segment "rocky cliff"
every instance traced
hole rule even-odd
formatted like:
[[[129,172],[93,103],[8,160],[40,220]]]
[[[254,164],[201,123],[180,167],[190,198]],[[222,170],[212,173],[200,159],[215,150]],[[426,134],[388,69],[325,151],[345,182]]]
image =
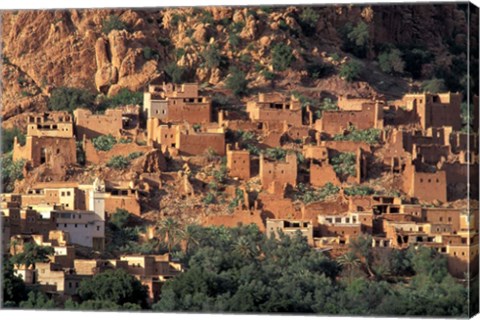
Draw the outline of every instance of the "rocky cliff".
[[[154,10],[111,10],[5,11],[2,16],[3,69],[2,117],[5,121],[25,111],[45,109],[51,89],[60,86],[85,88],[98,94],[113,95],[123,88],[140,91],[152,80],[165,78],[164,67],[173,62],[189,71],[191,79],[219,88],[228,73],[228,66],[239,65],[246,71],[250,86],[260,88],[271,83],[262,75],[264,70],[272,70],[271,49],[274,44],[281,42],[288,44],[293,50],[295,61],[287,71],[280,72],[276,87],[290,89],[302,84],[307,62],[318,61],[335,64],[331,58],[334,54],[349,58],[342,50],[342,30],[348,23],[353,24],[363,21],[369,26],[369,40],[366,64],[375,59],[381,46],[388,43],[396,46],[420,44],[434,55],[433,66],[440,64],[448,66],[452,63],[451,45],[466,43],[466,12],[457,4],[443,5],[362,6],[325,6],[313,7],[318,16],[308,37],[302,30],[301,22],[302,7],[287,7],[267,8],[263,7],[235,8],[219,7]],[[333,93],[355,92],[367,94],[376,83],[346,83],[335,73],[308,85]],[[206,64],[205,52],[211,46],[215,46],[222,58],[222,63],[215,65]],[[105,23],[111,15],[118,16],[125,29],[105,32]],[[396,87],[406,90],[406,86],[392,80]],[[367,78],[367,82],[388,80]],[[425,77],[429,76],[427,67]]]

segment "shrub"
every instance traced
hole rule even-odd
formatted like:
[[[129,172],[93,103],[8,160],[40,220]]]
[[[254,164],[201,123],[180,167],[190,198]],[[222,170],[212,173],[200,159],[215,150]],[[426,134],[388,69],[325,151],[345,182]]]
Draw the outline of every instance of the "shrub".
[[[244,193],[241,189],[237,188],[235,190],[235,196],[229,204],[228,207],[230,212],[231,211],[232,211],[239,206],[239,204],[244,202]]]
[[[266,157],[272,160],[284,160],[286,156],[287,152],[286,150],[280,147],[277,147],[273,148],[267,148],[264,153]]]
[[[364,130],[359,130],[355,129],[352,125],[349,129],[349,133],[345,135],[339,134],[340,135],[335,135],[333,139],[336,141],[349,141],[364,142],[370,144],[375,144],[379,143],[380,137],[380,130],[378,129],[372,128]]]
[[[61,87],[54,89],[51,94],[48,104],[49,110],[56,111],[67,111],[72,112],[76,109],[80,107],[86,107],[93,111],[94,107],[95,95],[90,92],[89,91],[77,88]]]
[[[271,55],[273,68],[278,71],[283,71],[290,67],[291,63],[295,61],[295,57],[293,55],[292,50],[289,46],[282,42],[283,43],[278,43],[273,47]]]
[[[119,139],[118,142],[118,143],[123,144],[127,144],[132,142],[132,139],[130,138],[123,138],[123,137]]]
[[[422,65],[431,61],[433,56],[431,53],[425,50],[417,48],[412,48],[414,49],[409,49],[403,50],[403,54],[405,63],[405,70],[411,74],[414,79],[420,78],[422,74]]]
[[[225,82],[227,88],[232,91],[235,96],[240,96],[244,95],[248,92],[247,88],[248,82],[246,79],[246,76],[244,72],[239,69],[235,67],[234,67],[230,69],[230,73]]]
[[[332,72],[332,67],[328,65],[321,63],[312,63],[307,65],[307,70],[309,77],[315,79],[319,79],[328,75]]]
[[[330,98],[326,98],[321,102],[323,103],[319,106],[319,110],[316,111],[316,114],[318,118],[321,118],[323,113],[323,111],[333,110],[337,110],[339,109],[336,103],[331,100]]]
[[[349,196],[354,196],[358,195],[365,196],[374,194],[374,190],[371,187],[360,185],[356,186],[354,186],[347,188],[344,189],[344,193]]]
[[[15,181],[23,179],[23,168],[25,164],[25,160],[21,159],[22,160],[13,161],[12,156],[12,152],[1,155],[1,166],[2,170],[1,171],[3,187],[4,192],[12,192],[14,189]]]
[[[300,19],[300,25],[304,34],[307,36],[311,36],[315,33],[316,27],[316,25],[319,19],[319,14],[313,9],[309,7],[306,7],[302,12],[299,17]]]
[[[13,146],[14,138],[17,137],[17,141],[21,144],[19,145],[25,145],[26,139],[25,135],[21,131],[18,127],[13,127],[15,128],[7,129],[3,129],[2,127],[2,132],[1,136],[2,140],[2,153],[7,153],[13,150]]]
[[[105,99],[99,106],[98,110],[103,110],[109,108],[115,108],[120,106],[131,105],[136,105],[143,106],[143,94],[140,92],[132,92],[126,88],[122,88],[116,95]]]
[[[202,13],[202,15],[201,22],[205,24],[214,24],[215,21],[214,20],[212,14],[208,11],[203,10]]]
[[[83,145],[81,141],[77,141],[76,144],[76,151],[77,163],[81,165],[84,165],[86,162],[86,157],[85,152],[83,149]]]
[[[338,53],[335,52],[335,53],[332,54],[331,57],[334,62],[338,62],[342,59],[341,58],[338,54]]]
[[[231,35],[230,33],[228,40],[229,44],[233,47],[237,47],[240,43],[240,39],[238,35],[233,33]]]
[[[250,54],[242,54],[239,59],[241,60],[239,61],[245,64],[250,65],[252,62],[252,58]]]
[[[242,31],[245,26],[245,22],[243,21],[239,21],[232,24],[231,23],[230,30],[235,33],[240,33]]]
[[[182,58],[185,54],[185,52],[186,54],[185,49],[181,48],[179,48],[175,50],[175,54],[177,59],[178,59]]]
[[[444,79],[439,79],[435,78],[433,79],[424,81],[421,86],[422,90],[426,92],[433,93],[437,93],[442,92],[447,90]]]
[[[217,47],[213,45],[209,45],[202,53],[202,57],[204,58],[206,67],[209,68],[218,68],[222,62],[222,58],[219,51]]]
[[[329,182],[324,187],[317,189],[307,188],[303,183],[299,183],[297,187],[297,191],[294,196],[294,200],[299,200],[306,204],[318,201],[322,201],[329,197],[338,193],[340,189]]]
[[[166,66],[164,70],[167,75],[173,83],[179,84],[185,81],[186,79],[186,70],[184,67],[180,66],[177,65],[176,62],[172,62]]]
[[[170,22],[170,26],[172,27],[176,27],[180,21],[185,22],[186,20],[186,16],[184,15],[177,14],[173,14]]]
[[[103,20],[102,25],[102,32],[106,35],[107,35],[113,30],[126,30],[127,26],[118,16],[114,15],[110,15],[107,19]]]
[[[136,159],[140,157],[145,153],[142,152],[134,152],[130,153],[127,157],[127,160],[132,160]]]
[[[107,151],[111,150],[113,146],[117,143],[116,139],[111,135],[107,135],[103,135],[92,139],[93,144],[96,149],[102,151]]]
[[[349,176],[356,176],[356,167],[355,169],[356,161],[356,157],[354,153],[346,152],[344,153],[340,153],[336,155],[331,158],[331,163],[334,170],[341,179],[344,180]]]
[[[358,62],[353,60],[343,65],[340,69],[340,74],[339,72],[340,77],[344,79],[349,82],[356,80],[358,80],[360,75],[362,71],[362,65]]]
[[[276,74],[267,70],[262,70],[261,74],[265,79],[266,80],[274,80],[276,78]]]
[[[380,68],[383,72],[388,73],[395,73],[400,74],[404,72],[405,63],[402,58],[402,55],[401,51],[397,49],[390,50],[392,51],[381,53],[378,58]]]
[[[113,156],[107,163],[107,166],[114,169],[119,169],[119,170],[127,168],[130,164],[130,162],[126,157],[119,155],[115,155],[117,156]]]
[[[207,205],[212,204],[216,202],[216,197],[214,193],[210,192],[209,191],[203,199],[203,203]]]
[[[146,60],[150,60],[150,59],[154,58],[154,57],[156,53],[151,47],[147,46],[142,49],[143,55]]]

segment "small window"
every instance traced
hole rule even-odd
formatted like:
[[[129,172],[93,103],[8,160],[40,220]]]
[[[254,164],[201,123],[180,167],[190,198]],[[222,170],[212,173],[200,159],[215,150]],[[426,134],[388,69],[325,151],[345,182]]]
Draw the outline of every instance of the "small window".
[[[64,224],[65,229],[67,226],[67,224]]]
[[[88,228],[88,224],[85,224],[85,228]]]
[[[67,196],[70,196],[71,194],[71,192],[69,191],[67,191]]]
[[[77,228],[77,226],[79,225],[75,224],[75,228]]]
[[[100,229],[100,226],[97,226],[97,231],[101,230]]]

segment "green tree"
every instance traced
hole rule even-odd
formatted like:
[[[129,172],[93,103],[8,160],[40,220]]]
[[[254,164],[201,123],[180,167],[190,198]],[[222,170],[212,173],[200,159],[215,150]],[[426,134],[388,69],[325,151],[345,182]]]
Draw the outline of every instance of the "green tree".
[[[272,49],[271,55],[273,68],[277,71],[283,71],[290,67],[291,64],[295,61],[295,57],[293,56],[293,52],[290,46],[282,42],[276,44]]]
[[[2,171],[1,169],[3,187],[5,192],[12,192],[15,186],[15,182],[24,179],[23,173],[23,169],[25,165],[26,161],[24,159],[13,161],[12,156],[12,152],[4,154],[0,157]]]
[[[357,175],[355,165],[356,167],[356,155],[353,153],[346,152],[344,153],[340,153],[332,157],[330,161],[336,174],[343,180],[347,179],[348,176],[353,176]]]
[[[52,300],[48,299],[48,298],[44,293],[35,291],[31,291],[28,295],[28,299],[24,301],[20,302],[19,306],[23,309],[37,309],[35,310],[42,309],[54,309],[55,307],[55,302]]]
[[[400,74],[404,73],[405,63],[403,60],[401,51],[397,49],[393,49],[388,52],[383,52],[378,56],[379,64],[380,68],[383,72],[393,74],[393,73]]]
[[[350,283],[353,279],[353,275],[355,270],[359,267],[360,263],[360,261],[355,254],[351,251],[350,251],[345,254],[341,256],[337,259],[337,261],[341,267],[348,271],[349,279]]]
[[[133,92],[123,87],[117,94],[111,97],[105,99],[101,104],[99,108],[101,109],[114,108],[122,106],[130,105],[134,105],[143,106],[143,94],[140,92]]]
[[[164,70],[166,74],[170,79],[171,82],[178,84],[185,82],[187,79],[187,71],[184,67],[180,66],[178,66],[176,62],[171,62],[165,66]]]
[[[32,266],[35,268],[35,262],[46,262],[50,261],[49,256],[53,255],[54,251],[53,247],[44,246],[40,246],[33,242],[27,242],[23,248],[23,252],[19,253],[11,257],[11,262],[18,265],[25,265],[26,269]]]
[[[424,81],[421,86],[421,88],[424,92],[435,93],[445,92],[447,89],[445,84],[445,80],[441,79],[434,78],[434,79]]]
[[[311,36],[315,34],[317,24],[319,19],[319,15],[313,8],[309,7],[305,7],[299,17],[300,19],[300,25],[304,34],[307,36]]]
[[[171,253],[175,245],[177,245],[183,236],[183,229],[178,221],[174,219],[169,217],[160,221],[157,226],[157,234],[159,238],[167,243],[168,252]]]
[[[107,35],[113,30],[127,30],[127,26],[118,16],[114,15],[110,15],[108,18],[102,21],[102,34],[103,32],[106,36]]]
[[[372,236],[367,234],[363,234],[351,239],[350,240],[349,247],[353,255],[357,257],[365,267],[370,277],[374,277],[376,275],[373,273],[372,266],[374,257],[372,247]]]
[[[102,135],[92,139],[92,142],[95,148],[96,149],[102,151],[108,151],[112,149],[113,147],[117,142],[117,140],[110,134],[108,135]]]
[[[87,301],[91,300],[100,301],[106,301],[114,303],[121,306],[127,303],[135,304],[145,308],[147,307],[147,288],[141,284],[141,282],[131,275],[122,269],[118,269],[114,270],[108,270],[98,274],[87,280],[83,280],[80,284],[78,291],[79,296],[82,301]]]
[[[248,81],[244,72],[239,69],[235,67],[231,67],[233,68],[230,68],[229,76],[227,78],[225,82],[226,88],[232,91],[235,96],[241,96],[247,94],[248,90],[247,85],[248,87]]]
[[[369,31],[369,26],[365,22],[361,21],[355,26],[348,24],[344,27],[343,31],[344,43],[344,50],[352,53],[360,58],[365,58],[370,40]]]
[[[341,66],[339,74],[341,78],[345,79],[346,81],[351,82],[359,79],[360,75],[362,72],[363,66],[358,62],[354,60],[351,61],[346,63]]]
[[[211,69],[220,67],[220,66],[222,62],[222,57],[218,49],[215,45],[209,45],[202,53],[202,57],[204,58],[205,64],[206,67]]]
[[[25,135],[18,127],[15,127],[10,129],[6,128],[2,128],[1,130],[2,146],[2,154],[7,153],[12,151],[13,149],[14,138],[16,137],[18,142],[21,145],[25,145],[26,140],[26,136]]]
[[[3,296],[2,307],[13,306],[18,306],[20,302],[27,299],[27,294],[26,287],[23,280],[19,277],[14,274],[13,266],[9,259],[3,258],[3,276],[2,280],[3,292]]]
[[[64,111],[73,112],[75,109],[83,107],[91,110],[95,110],[94,103],[95,99],[95,95],[87,90],[77,88],[61,87],[53,89],[49,100],[48,105],[49,110],[56,111]]]

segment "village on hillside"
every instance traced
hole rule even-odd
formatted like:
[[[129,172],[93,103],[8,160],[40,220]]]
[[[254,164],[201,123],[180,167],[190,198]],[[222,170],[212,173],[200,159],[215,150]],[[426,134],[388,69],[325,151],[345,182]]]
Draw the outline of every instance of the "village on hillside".
[[[460,94],[450,92],[437,94],[422,93],[408,94],[398,101],[387,101],[381,97],[360,98],[341,96],[320,114],[294,97],[274,92],[262,93],[238,111],[220,110],[214,115],[210,96],[202,94],[197,83],[174,84],[149,85],[142,106],[129,105],[107,110],[104,114],[95,114],[85,109],[76,109],[72,115],[62,111],[29,114],[26,138],[23,146],[15,137],[12,161],[22,161],[25,180],[20,192],[2,194],[2,249],[15,256],[32,244],[54,248],[47,261],[29,265],[15,264],[15,273],[21,275],[27,285],[35,285],[49,294],[63,298],[75,296],[80,281],[109,269],[123,269],[149,287],[149,299],[156,302],[163,282],[182,272],[183,268],[168,252],[162,255],[131,253],[109,258],[101,257],[112,234],[106,231],[108,222],[127,212],[146,225],[141,241],[147,241],[158,235],[159,219],[173,219],[205,226],[236,226],[254,224],[268,237],[301,233],[311,247],[338,257],[345,253],[351,240],[363,234],[370,235],[373,250],[397,250],[411,246],[430,247],[447,257],[449,273],[461,279],[466,272],[478,272],[478,210],[469,211],[467,205],[468,176],[478,177],[478,134],[462,132]],[[182,213],[180,208],[156,218],[149,212],[154,208],[163,210],[165,191],[173,188],[180,201],[194,204]],[[87,166],[103,165],[97,176],[89,174],[80,182],[65,176],[65,169],[76,165],[81,161]],[[42,182],[29,183],[29,177],[39,165],[44,167]]]
[[[0,66],[2,75],[0,220],[2,260],[0,307],[13,309],[298,314],[366,316],[409,316],[470,317],[479,311],[479,167],[478,8],[468,2],[412,4],[364,4],[74,9],[1,11],[2,46]]]

